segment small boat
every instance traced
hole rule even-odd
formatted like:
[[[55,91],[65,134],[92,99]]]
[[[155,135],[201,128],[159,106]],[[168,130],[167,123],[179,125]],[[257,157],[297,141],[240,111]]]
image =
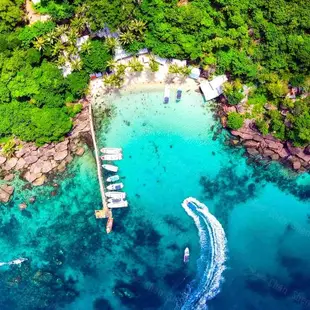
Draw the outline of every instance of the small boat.
[[[189,249],[187,246],[184,251],[184,261],[183,259],[184,263],[187,263],[189,261],[190,251],[189,253]]]
[[[108,208],[119,208],[126,207],[128,206],[128,202],[125,200],[115,203],[108,203]]]
[[[108,201],[108,203],[118,203],[123,201],[123,199],[121,198],[109,198]]]
[[[109,233],[112,231],[113,223],[113,217],[109,217],[107,223],[106,228],[106,232]]]
[[[107,189],[110,190],[119,190],[123,188],[124,187],[123,183],[114,183],[116,184],[111,184],[107,186]]]
[[[182,94],[182,90],[180,89],[177,90],[176,100],[177,102],[181,100]]]
[[[126,193],[122,192],[110,191],[111,192],[107,192],[106,191],[105,196],[109,198],[114,198],[119,199],[117,198],[124,199],[126,198]]]
[[[118,171],[118,167],[113,165],[108,164],[105,164],[101,166],[106,170],[113,172],[117,172]]]
[[[109,177],[105,180],[108,182],[114,182],[119,180],[120,179],[119,175],[114,175]]]
[[[170,90],[169,86],[167,86],[165,87],[164,98],[164,104],[168,104],[170,96]]]
[[[102,148],[100,151],[104,154],[118,154],[122,152],[122,148]]]
[[[117,154],[106,154],[100,157],[102,161],[103,160],[113,161],[116,160],[121,160],[123,158],[121,153]]]

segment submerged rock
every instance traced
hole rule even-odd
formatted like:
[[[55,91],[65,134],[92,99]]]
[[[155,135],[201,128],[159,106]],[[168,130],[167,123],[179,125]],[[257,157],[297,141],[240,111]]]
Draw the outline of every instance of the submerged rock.
[[[5,203],[9,201],[14,191],[14,187],[6,184],[4,184],[0,186],[0,201]]]

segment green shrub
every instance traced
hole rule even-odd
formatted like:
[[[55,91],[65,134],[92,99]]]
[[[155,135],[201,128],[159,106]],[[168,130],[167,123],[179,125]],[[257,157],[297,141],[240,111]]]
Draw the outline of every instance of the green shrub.
[[[236,112],[232,112],[228,114],[227,125],[230,128],[235,130],[240,129],[243,125],[243,116]]]

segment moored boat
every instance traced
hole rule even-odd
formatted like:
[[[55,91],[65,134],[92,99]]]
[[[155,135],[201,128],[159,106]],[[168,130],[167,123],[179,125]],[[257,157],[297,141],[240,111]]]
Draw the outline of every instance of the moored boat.
[[[167,86],[165,87],[164,98],[164,103],[167,104],[168,104],[170,97],[170,90],[169,86]]]
[[[122,148],[102,148],[100,151],[104,154],[118,154],[122,152]]]
[[[106,154],[100,157],[102,161],[103,160],[112,161],[117,160],[121,160],[123,158],[121,153],[117,154]]]
[[[110,190],[119,190],[123,188],[124,187],[123,183],[114,183],[116,184],[111,184],[107,186],[107,189]]]
[[[182,90],[180,89],[177,90],[176,101],[180,101],[182,96]]]
[[[189,249],[187,246],[184,251],[184,260],[183,258],[184,263],[187,263],[189,261],[190,251],[189,253]]]
[[[126,193],[122,192],[111,191],[107,192],[106,191],[105,196],[109,198],[121,199],[125,199],[126,197]]]
[[[105,164],[101,166],[106,170],[113,172],[117,172],[118,171],[118,167],[113,165],[108,164]]]
[[[112,231],[113,223],[113,217],[109,217],[107,223],[106,228],[106,232],[109,233]]]
[[[119,180],[120,179],[119,175],[114,175],[109,177],[105,180],[108,182],[114,182]]]
[[[108,201],[108,203],[118,203],[123,201],[123,199],[121,198],[109,198]]]
[[[108,208],[121,208],[126,207],[128,206],[128,202],[126,200],[122,200],[122,201],[115,203],[108,203]]]

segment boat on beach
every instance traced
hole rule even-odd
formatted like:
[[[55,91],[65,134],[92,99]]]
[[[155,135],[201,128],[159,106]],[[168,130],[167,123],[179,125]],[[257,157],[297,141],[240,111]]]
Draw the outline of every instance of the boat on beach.
[[[177,102],[181,100],[182,94],[182,90],[179,88],[177,91],[176,100]]]
[[[120,179],[119,175],[114,175],[109,177],[105,180],[108,182],[114,182],[119,180]]]
[[[107,189],[110,190],[119,190],[123,188],[124,187],[123,183],[114,183],[116,184],[111,184],[107,186]]]
[[[189,261],[190,251],[189,253],[189,249],[187,246],[184,251],[184,260],[183,258],[184,263],[187,263]]]
[[[122,148],[102,148],[100,151],[104,154],[118,154],[122,152]]]
[[[121,153],[117,153],[119,154],[106,154],[100,157],[102,161],[103,160],[112,161],[117,160],[121,160],[123,158]]]
[[[109,217],[107,223],[106,228],[106,232],[109,233],[112,231],[113,223],[113,217]]]
[[[165,87],[164,98],[164,104],[168,104],[169,103],[170,95],[170,90],[169,86],[167,86]]]
[[[126,200],[122,200],[122,201],[115,203],[108,203],[108,208],[119,208],[126,207],[128,206],[128,202]]]
[[[105,164],[101,166],[106,170],[113,172],[117,172],[118,171],[118,167],[113,165],[108,164]]]
[[[125,199],[126,197],[126,193],[122,192],[111,191],[107,192],[106,191],[105,196],[109,198],[121,199]]]

